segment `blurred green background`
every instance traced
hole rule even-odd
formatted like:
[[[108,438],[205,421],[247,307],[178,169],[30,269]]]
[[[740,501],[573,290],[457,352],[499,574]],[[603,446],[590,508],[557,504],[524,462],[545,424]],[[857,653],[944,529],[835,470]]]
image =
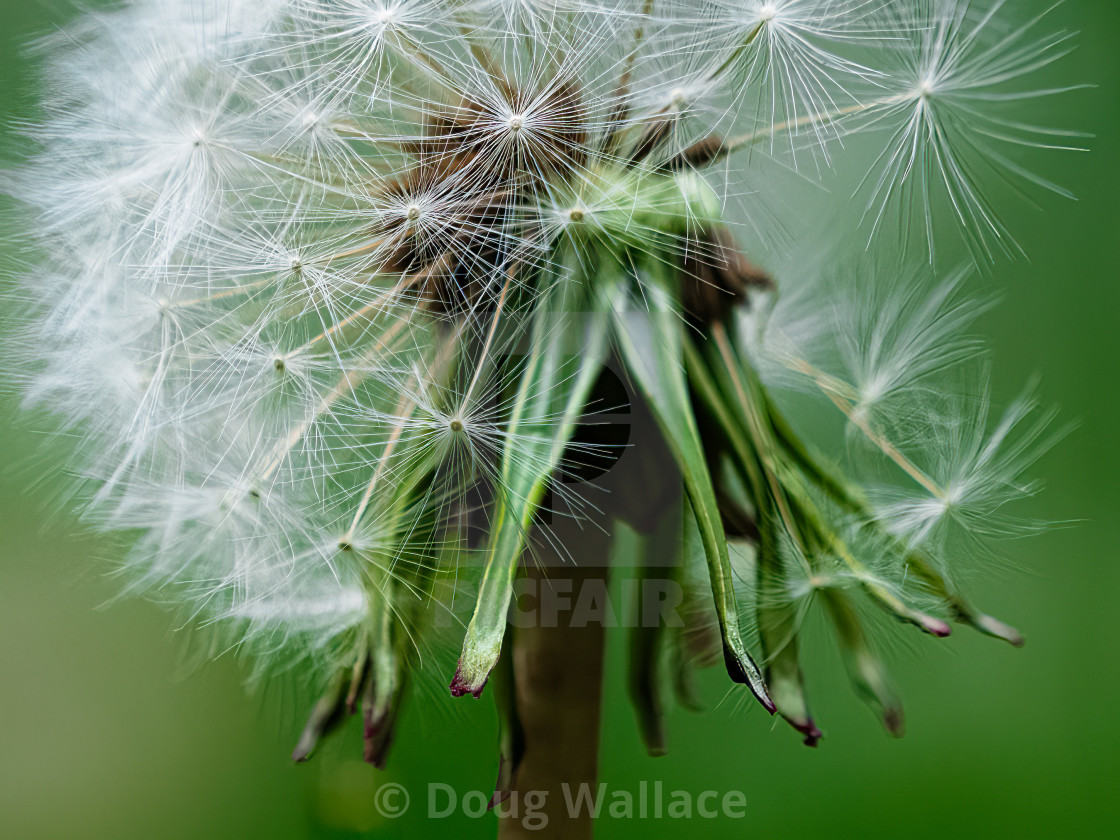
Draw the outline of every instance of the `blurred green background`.
[[[976,581],[976,600],[1026,631],[1028,645],[1017,651],[962,629],[943,643],[918,638],[910,655],[895,658],[894,671],[908,705],[909,734],[894,742],[848,691],[835,667],[814,683],[815,709],[827,735],[818,751],[803,749],[792,731],[722,702],[719,678],[706,686],[714,708],[704,716],[675,711],[670,720],[670,756],[647,759],[618,679],[609,680],[601,773],[613,788],[636,790],[639,780],[663,780],[666,789],[747,791],[749,819],[745,822],[601,821],[600,838],[691,836],[918,838],[1120,837],[1116,800],[1120,775],[1120,632],[1120,562],[1120,406],[1115,365],[1120,357],[1120,8],[1110,0],[1070,0],[1053,13],[1053,25],[1081,29],[1080,48],[1060,67],[1060,79],[1093,82],[1098,88],[1046,100],[1034,121],[1092,132],[1091,154],[1048,154],[1031,161],[1040,172],[1075,191],[1078,202],[1046,197],[1041,211],[1012,206],[1006,218],[1032,259],[998,265],[993,275],[1006,300],[982,324],[993,342],[995,390],[1006,400],[1031,375],[1040,375],[1043,395],[1080,426],[1039,467],[1048,489],[1029,504],[1037,516],[1081,521],[1011,547],[1019,569]],[[51,517],[50,485],[21,463],[36,439],[8,402],[0,408],[0,724],[0,837],[135,840],[194,838],[492,837],[493,816],[425,821],[420,807],[393,821],[377,817],[371,793],[385,781],[399,782],[421,799],[429,781],[446,782],[461,791],[493,789],[494,718],[488,700],[454,703],[442,694],[410,706],[387,772],[380,774],[357,762],[357,731],[344,734],[307,765],[295,766],[287,759],[309,698],[282,685],[255,694],[244,690],[245,668],[232,654],[197,668],[173,618],[156,606],[131,600],[107,605],[119,587],[107,573],[113,544],[83,534],[66,517]],[[27,37],[66,19],[63,4],[0,0],[0,110],[7,123],[34,110],[33,70],[20,51]],[[623,651],[615,638],[607,668],[620,666]]]

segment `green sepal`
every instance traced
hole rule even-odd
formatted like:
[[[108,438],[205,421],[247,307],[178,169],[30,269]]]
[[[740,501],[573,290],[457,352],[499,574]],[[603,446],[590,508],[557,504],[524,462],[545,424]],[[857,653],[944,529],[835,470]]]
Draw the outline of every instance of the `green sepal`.
[[[507,643],[504,656],[500,656],[492,675],[493,691],[498,718],[498,740],[499,762],[494,792],[487,807],[491,811],[509,798],[515,786],[517,773],[525,748],[525,741],[516,699],[516,686],[512,648]],[[507,637],[512,633],[512,628],[507,628]]]
[[[308,760],[322,738],[335,730],[346,717],[346,695],[349,673],[347,669],[340,669],[332,678],[325,692],[316,703],[300,736],[291,758],[297,762],[303,762]]]
[[[450,690],[454,696],[480,695],[500,655],[515,578],[538,508],[559,465],[607,354],[607,329],[604,315],[580,312],[587,287],[570,276],[559,280],[542,298],[534,314],[530,349],[512,408],[501,465],[484,572],[476,604]]]
[[[846,593],[835,589],[826,589],[820,593],[837,634],[838,641],[844,661],[856,691],[881,719],[888,732],[895,737],[901,737],[904,733],[903,709],[887,675],[885,667],[865,633],[853,602]]]
[[[763,517],[762,533],[757,554],[758,607],[756,611],[765,660],[767,682],[779,713],[792,727],[804,736],[804,745],[816,747],[822,735],[810,713],[800,661],[800,628],[804,617],[797,604],[783,603],[782,592],[785,580],[776,548],[777,542],[772,512]]]
[[[759,669],[748,652],[741,633],[727,544],[704,450],[695,419],[683,367],[682,342],[683,325],[666,268],[656,264],[643,276],[651,281],[642,288],[643,309],[622,274],[606,289],[610,297],[614,334],[622,361],[660,426],[681,474],[703,543],[723,642],[725,664],[732,680],[746,684],[764,707],[773,714],[775,709]]]
[[[665,516],[652,533],[638,536],[638,574],[632,606],[632,621],[628,641],[628,696],[636,712],[641,735],[649,756],[662,756],[667,750],[664,719],[665,709],[665,661],[670,627],[661,621],[662,616],[658,614],[656,623],[651,621],[646,602],[648,591],[644,584],[648,580],[670,580],[678,584],[683,565],[681,555],[684,539],[680,514]]]

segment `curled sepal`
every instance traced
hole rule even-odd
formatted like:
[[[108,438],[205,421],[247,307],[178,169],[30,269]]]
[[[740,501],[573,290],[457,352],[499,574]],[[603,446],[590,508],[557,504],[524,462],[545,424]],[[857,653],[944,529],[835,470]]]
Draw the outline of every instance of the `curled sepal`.
[[[771,400],[767,397],[767,412],[778,440],[804,474],[841,507],[871,523],[876,520],[870,505],[862,492],[840,476],[838,471],[801,441]],[[906,551],[906,565],[929,587],[930,591],[947,605],[956,621],[970,626],[982,633],[1003,640],[1016,647],[1022,647],[1026,640],[1014,627],[976,610],[920,552]],[[913,610],[900,610],[888,599],[881,599],[884,606],[904,620],[914,624],[932,635],[941,637],[950,635],[950,628],[942,621]],[[900,540],[893,538],[894,542],[902,549]]]
[[[467,630],[459,663],[449,689],[454,696],[480,695],[500,655],[513,584],[534,517],[561,460],[593,386],[600,373],[606,350],[606,326],[597,314],[576,315],[583,290],[572,280],[561,281],[537,306],[528,359],[522,373],[507,429],[484,572],[475,610]]]
[[[821,525],[821,519],[813,511],[813,515],[806,514],[807,520],[816,524],[822,541],[842,560],[859,583],[864,592],[878,605],[894,616],[897,620],[914,625],[923,631],[937,638],[945,638],[951,634],[951,627],[941,619],[927,614],[910,606],[900,598],[877,576],[858,560],[845,543],[832,531]]]
[[[371,680],[369,684],[371,689],[367,700],[363,698],[363,760],[379,769],[385,769],[388,752],[393,740],[407,683],[407,679],[402,673],[382,698]]]
[[[495,705],[498,715],[499,728],[498,735],[499,760],[494,792],[486,809],[492,810],[507,800],[514,789],[518,769],[525,750],[524,734],[517,708],[513,657],[507,645],[507,653],[500,657],[493,673]]]
[[[757,496],[770,495],[774,504],[788,509],[815,540],[839,557],[872,600],[899,619],[939,638],[950,636],[951,630],[946,622],[915,609],[898,597],[851,552],[812,500],[802,477],[805,472],[827,492],[840,493],[844,485],[837,481],[825,481],[826,471],[814,468],[809,454],[785,424],[755,373],[745,361],[732,335],[717,324],[712,330],[714,338],[706,355],[688,347],[689,368],[699,385],[698,389],[719,422],[744,475],[754,487]]]
[[[683,567],[680,556],[684,541],[679,505],[676,510],[662,516],[661,521],[652,533],[641,536],[639,544],[639,579],[634,589],[628,645],[628,695],[637,715],[640,732],[648,754],[652,756],[663,756],[667,751],[664,717],[664,667],[669,622],[675,619],[674,627],[682,623],[677,612],[663,614],[658,605],[650,603],[650,595],[660,590],[646,585],[646,581],[679,584],[679,576]]]
[[[748,686],[762,705],[772,714],[775,710],[759,669],[749,654],[741,634],[726,539],[704,449],[693,413],[687,384],[682,365],[682,323],[662,267],[652,266],[647,276],[652,281],[641,290],[648,309],[639,308],[622,278],[608,287],[615,337],[622,360],[637,388],[647,402],[664,435],[683,478],[686,493],[698,526],[707,561],[713,596],[722,636],[725,664],[732,679]]]
[[[767,658],[766,671],[767,683],[779,714],[797,731],[803,736],[803,744],[815,748],[823,735],[810,713],[805,691],[803,674],[799,661],[799,651],[798,634],[794,631],[788,635],[787,640]]]
[[[297,762],[307,761],[322,737],[334,730],[345,718],[347,709],[346,704],[346,696],[350,673],[347,669],[338,671],[332,678],[326,692],[316,703],[302,732],[292,755],[293,760]]]
[[[683,707],[694,712],[703,711],[704,705],[697,693],[694,680],[695,664],[692,657],[688,655],[687,643],[679,635],[671,654],[672,687],[675,699]]]
[[[844,661],[856,691],[881,719],[887,731],[896,738],[904,735],[904,720],[902,706],[889,681],[884,666],[867,637],[850,597],[840,590],[830,589],[821,593],[830,618],[835,629]]]
[[[395,723],[407,680],[402,654],[401,635],[389,604],[378,601],[379,605],[372,622],[374,628],[369,649],[369,661],[361,702],[363,724],[364,760],[380,769],[384,768],[387,751],[391,743]]]
[[[697,569],[695,574],[690,571],[693,564],[700,566],[702,562],[691,549],[684,551],[680,567],[681,603],[679,609],[683,624],[670,635],[668,663],[674,698],[682,707],[695,712],[703,711],[704,705],[696,690],[694,676],[697,669],[714,666],[719,660],[722,644],[714,607],[706,581],[707,577],[706,568]],[[682,523],[689,532],[695,535],[695,523]]]
[[[423,624],[426,619],[425,607],[431,594],[435,577],[426,563],[400,563],[400,556],[419,557],[430,544],[432,521],[429,513],[421,511],[419,515],[412,515],[413,533],[392,557],[398,561],[393,564],[388,556],[370,564],[366,578],[371,591],[367,632],[364,642],[367,656],[361,668],[355,668],[354,679],[361,679],[361,705],[363,726],[364,760],[380,769],[384,768],[417,657],[415,640],[423,635]],[[392,574],[386,570],[395,565]]]
[[[934,594],[943,599],[957,621],[971,626],[982,633],[1005,641],[1015,647],[1022,647],[1026,641],[1017,629],[991,616],[975,610],[971,605],[926,558],[914,552],[907,556],[907,563],[930,588]]]
[[[802,617],[798,605],[789,603],[781,595],[784,578],[779,560],[773,551],[774,541],[768,538],[760,543],[757,573],[760,596],[757,614],[759,629],[765,660],[767,684],[779,714],[802,735],[806,746],[816,747],[823,734],[810,714],[799,656],[799,629]]]
[[[1016,647],[1022,647],[1025,643],[1025,639],[1017,629],[989,615],[974,612],[968,604],[958,596],[951,604],[955,616],[960,620],[971,625],[984,634],[1001,639]]]
[[[640,733],[648,754],[652,757],[665,755],[667,751],[664,718],[664,702],[661,685],[662,673],[660,658],[664,629],[658,626],[638,626],[631,627],[629,640],[628,675],[628,695],[637,715]]]

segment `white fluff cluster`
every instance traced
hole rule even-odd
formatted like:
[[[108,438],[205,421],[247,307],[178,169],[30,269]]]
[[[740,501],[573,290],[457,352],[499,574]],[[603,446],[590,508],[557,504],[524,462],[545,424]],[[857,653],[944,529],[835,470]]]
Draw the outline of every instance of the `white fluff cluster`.
[[[81,472],[92,488],[88,516],[99,525],[138,534],[128,563],[139,586],[236,624],[243,637],[316,651],[379,614],[378,595],[397,580],[424,591],[420,569],[444,562],[444,537],[382,487],[429,475],[419,496],[434,508],[451,509],[462,471],[499,475],[496,456],[520,433],[505,422],[503,385],[484,370],[449,361],[440,348],[515,346],[517,328],[490,329],[495,308],[529,329],[521,277],[531,271],[539,288],[595,275],[594,254],[655,253],[668,235],[692,244],[701,262],[716,259],[701,232],[714,221],[745,232],[764,229],[748,199],[781,205],[764,191],[774,162],[803,174],[844,168],[843,138],[864,131],[882,148],[855,199],[833,194],[838,215],[865,214],[870,235],[894,217],[931,240],[939,203],[981,260],[1015,247],[984,190],[991,179],[1048,186],[1014,162],[1018,145],[1055,145],[1055,136],[1011,114],[1031,90],[1019,82],[1066,51],[1067,35],[1036,37],[1035,22],[1004,21],[1004,2],[833,0],[134,0],[83,18],[42,45],[47,83],[44,119],[26,131],[37,149],[12,178],[42,258],[20,287],[31,306],[19,340],[29,401],[49,407],[80,434]],[[911,545],[934,546],[947,520],[984,532],[1000,529],[1003,504],[1031,487],[1019,481],[1029,450],[1006,439],[1026,409],[1019,405],[986,437],[986,411],[933,389],[947,367],[972,357],[975,345],[956,336],[976,312],[960,298],[961,276],[933,285],[924,246],[914,268],[812,286],[813,244],[794,239],[776,277],[780,302],[749,314],[757,364],[777,382],[822,391],[895,467],[908,491],[872,493],[876,513]]]

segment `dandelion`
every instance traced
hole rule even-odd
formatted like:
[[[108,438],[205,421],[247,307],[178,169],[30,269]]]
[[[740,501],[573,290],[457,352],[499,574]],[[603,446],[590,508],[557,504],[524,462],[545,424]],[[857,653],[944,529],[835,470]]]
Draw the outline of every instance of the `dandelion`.
[[[1021,526],[1006,507],[1036,487],[1022,476],[1049,440],[1024,399],[991,429],[980,343],[965,332],[987,302],[966,295],[968,267],[941,278],[930,251],[887,240],[895,260],[830,252],[774,210],[773,164],[807,177],[849,165],[845,146],[873,142],[880,150],[855,197],[835,195],[840,214],[864,201],[872,253],[887,234],[889,207],[901,210],[901,230],[940,240],[943,215],[981,262],[1016,248],[989,195],[990,185],[1015,180],[1051,187],[1015,161],[1015,145],[1053,146],[1064,136],[1003,113],[1046,91],[1023,82],[1068,50],[1068,35],[1034,36],[1044,18],[1017,24],[1002,3],[670,0],[294,0],[186,4],[136,0],[44,40],[45,117],[24,131],[34,150],[6,177],[39,257],[23,276],[12,342],[28,404],[51,409],[77,436],[86,517],[101,527],[135,534],[126,565],[136,589],[178,603],[256,657],[263,671],[307,661],[326,688],[294,750],[300,761],[349,713],[362,709],[366,760],[384,764],[406,693],[427,678],[420,658],[437,658],[455,695],[481,696],[492,679],[502,724],[496,804],[517,788],[587,781],[594,767],[603,630],[580,632],[568,606],[555,627],[510,623],[519,581],[601,583],[612,542],[633,542],[645,578],[673,583],[683,619],[635,622],[628,683],[650,751],[663,752],[668,685],[690,706],[689,673],[722,661],[731,680],[815,745],[822,735],[810,712],[798,651],[806,617],[820,608],[859,691],[893,734],[902,733],[902,708],[877,651],[874,607],[939,638],[955,620],[1021,645],[1017,631],[976,610],[957,588],[958,569]],[[852,463],[842,471],[803,436],[787,388],[811,392],[847,429]],[[472,592],[457,665],[440,652],[440,617]],[[626,435],[602,418],[628,411]]]

